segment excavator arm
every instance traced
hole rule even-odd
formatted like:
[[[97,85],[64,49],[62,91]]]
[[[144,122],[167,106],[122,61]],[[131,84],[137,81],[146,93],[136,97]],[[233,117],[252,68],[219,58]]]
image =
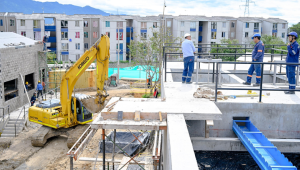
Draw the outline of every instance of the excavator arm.
[[[102,35],[100,39],[88,50],[84,53],[70,69],[64,74],[60,87],[61,88],[60,93],[60,100],[62,108],[62,114],[64,115],[68,114],[68,121],[67,119],[68,126],[72,126],[76,120],[76,115],[73,115],[71,111],[71,107],[72,93],[75,85],[78,79],[85,71],[90,65],[92,63],[96,60],[97,62],[96,76],[97,78],[97,93],[95,103],[100,105],[103,104],[107,96],[108,96],[104,87],[105,80],[109,79],[108,78],[108,72],[109,62],[110,52],[109,54],[110,42],[108,36]]]

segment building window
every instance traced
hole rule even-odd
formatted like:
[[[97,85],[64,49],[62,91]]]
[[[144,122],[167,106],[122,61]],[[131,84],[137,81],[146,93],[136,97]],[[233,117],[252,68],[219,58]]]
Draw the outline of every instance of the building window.
[[[216,39],[216,34],[217,36],[216,32],[212,32],[211,35],[211,39]]]
[[[88,32],[84,32],[84,38],[88,38]]]
[[[62,61],[68,62],[69,60],[69,55],[62,55]]]
[[[0,26],[3,26],[3,21],[4,20],[0,19]]]
[[[61,43],[61,50],[64,51],[68,51],[69,47],[68,49],[68,43]]]
[[[68,32],[61,32],[62,36],[61,35],[61,40],[68,40]]]
[[[171,23],[173,23],[171,21],[167,21],[167,27],[171,27]]]
[[[75,48],[76,50],[80,50],[80,43],[75,43]]]
[[[118,37],[118,33],[116,33],[116,37],[117,41],[119,36],[121,38],[119,39],[122,40],[123,40],[123,33],[121,32],[119,32],[119,35]]]
[[[235,27],[235,23],[233,21],[231,24],[232,29],[233,28]]]
[[[84,48],[87,49],[88,49],[88,43],[84,43]]]
[[[211,29],[217,29],[217,22],[211,22]]]
[[[106,27],[110,27],[110,21],[106,21]]]
[[[84,21],[84,27],[88,27],[88,21]]]
[[[21,35],[26,37],[26,31],[21,31]]]
[[[184,27],[184,21],[181,21],[181,27]]]
[[[79,27],[80,25],[79,26],[79,21],[75,21],[75,27]]]
[[[285,33],[282,33],[282,38],[285,38]]]
[[[110,32],[106,32],[106,34],[110,39]]]
[[[21,20],[21,26],[25,26],[25,20]]]
[[[61,23],[61,28],[67,28],[68,26],[68,21],[62,20]]]
[[[277,30],[277,23],[273,23],[273,30]]]
[[[246,24],[246,28],[249,28],[249,23],[248,22],[244,23]]]
[[[245,32],[245,37],[248,37],[248,32]]]
[[[96,28],[98,27],[98,21],[93,21],[93,27]]]
[[[153,22],[153,28],[157,28],[157,22]]]
[[[75,32],[75,38],[80,38],[80,32]]]
[[[181,31],[180,34],[181,37],[184,37],[184,31]]]
[[[147,39],[147,33],[146,32],[142,32],[141,35],[141,39],[145,39],[143,40]]]
[[[14,79],[6,82],[4,82],[4,89],[5,101],[7,101],[18,96],[18,79]]]
[[[222,32],[222,38],[225,38],[225,32]]]
[[[190,28],[196,28],[196,22],[190,22]]]
[[[80,54],[76,54],[76,60],[78,60],[79,59],[81,55]]]
[[[226,22],[223,22],[222,24],[223,28],[226,28]]]
[[[235,32],[231,32],[231,38],[234,38],[235,36]]]
[[[141,29],[147,29],[147,23],[145,22],[141,22]]]
[[[15,26],[15,20],[11,19],[10,20],[10,26]]]
[[[41,32],[39,31],[35,32],[34,33],[34,40],[41,40]]]
[[[259,23],[254,23],[254,29],[259,29]]]
[[[98,32],[93,32],[93,38],[98,38]]]
[[[117,24],[117,28],[123,28],[123,21],[118,21]]]
[[[34,77],[34,73],[29,74],[25,75],[25,82],[28,82],[28,91],[34,89],[35,89]]]
[[[272,33],[273,38],[274,37],[277,37],[277,33]]]
[[[282,25],[282,29],[285,29],[286,24],[284,22]]]
[[[33,28],[41,28],[40,21],[41,20],[33,20]]]

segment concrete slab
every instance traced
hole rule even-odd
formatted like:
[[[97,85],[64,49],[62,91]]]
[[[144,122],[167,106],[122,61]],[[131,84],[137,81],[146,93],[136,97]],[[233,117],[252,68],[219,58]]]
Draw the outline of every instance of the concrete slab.
[[[167,132],[168,138],[169,151],[170,161],[169,159],[171,165],[170,169],[175,170],[181,170],[185,169],[192,170],[198,170],[198,166],[190,138],[186,125],[183,114],[168,114],[168,128]]]
[[[194,150],[209,151],[247,151],[243,144],[242,143],[238,138],[216,138],[212,137],[208,138],[200,137],[191,137],[191,139],[193,146]],[[284,153],[299,153],[300,151],[300,139],[269,139],[269,141],[275,145],[278,149],[279,150]]]

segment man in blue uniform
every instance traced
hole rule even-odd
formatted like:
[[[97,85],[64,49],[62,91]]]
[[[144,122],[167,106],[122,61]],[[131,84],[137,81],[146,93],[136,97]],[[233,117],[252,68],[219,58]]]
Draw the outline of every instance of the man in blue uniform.
[[[184,67],[182,77],[182,83],[191,84],[192,82],[191,83],[192,74],[194,70],[194,61],[195,57],[194,54],[196,50],[192,41],[191,40],[191,35],[188,33],[185,34],[185,39],[182,44],[183,59],[184,63]]]
[[[298,37],[297,33],[296,32],[292,32],[288,34],[288,37],[290,42],[287,46],[288,53],[287,55],[286,62],[289,63],[299,63],[299,47],[300,49],[299,45],[296,40]],[[289,83],[289,89],[295,89],[296,85],[295,76],[295,70],[297,66],[295,65],[286,65],[286,72]],[[285,91],[285,94],[295,94],[295,91]]]
[[[254,46],[254,50],[252,52],[252,62],[263,62],[264,52],[264,45],[262,41],[259,39],[261,39],[261,35],[259,34],[254,34],[253,38],[252,36],[253,41],[257,44]],[[250,68],[249,68],[247,77],[247,81],[242,84],[247,85],[251,85],[251,81],[254,70],[256,73],[256,83],[252,85],[255,86],[259,86],[261,82],[261,64],[251,64]]]
[[[36,91],[31,98],[31,106],[33,106],[36,100]]]
[[[43,87],[40,81],[38,81],[37,88],[36,87],[37,95],[37,99],[39,96],[40,93],[41,95],[43,100],[42,90],[43,92]]]

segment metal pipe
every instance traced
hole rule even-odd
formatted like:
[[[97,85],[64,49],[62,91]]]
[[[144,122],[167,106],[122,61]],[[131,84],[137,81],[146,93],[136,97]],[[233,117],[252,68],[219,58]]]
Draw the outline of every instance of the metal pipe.
[[[154,142],[152,154],[152,157],[155,157],[156,155],[157,139],[157,129],[155,132],[154,138]]]
[[[103,145],[103,170],[105,170],[105,129],[102,129],[102,133]]]
[[[73,170],[73,157],[70,156],[70,170]]]
[[[260,89],[259,101],[261,104],[262,92],[262,87],[263,81],[263,77],[264,73],[263,75],[264,68],[264,64],[262,64],[261,71],[262,69],[261,73],[262,72],[261,76]]]
[[[214,83],[214,79],[215,69],[215,63],[213,61],[212,65],[213,63],[213,70],[212,79],[212,83]]]
[[[216,77],[215,90],[215,102],[217,102],[217,94],[218,86],[217,88],[218,84],[218,73],[219,63],[217,63],[216,68],[216,72],[217,70],[216,74],[217,72]]]
[[[113,170],[114,170],[114,161],[115,153],[115,149],[116,135],[116,129],[114,129],[114,138],[113,141],[114,139],[113,145],[113,149],[112,158],[113,164],[112,162],[113,168]]]
[[[164,55],[165,61],[165,83],[166,81],[166,75],[167,67],[167,63],[166,54]]]

